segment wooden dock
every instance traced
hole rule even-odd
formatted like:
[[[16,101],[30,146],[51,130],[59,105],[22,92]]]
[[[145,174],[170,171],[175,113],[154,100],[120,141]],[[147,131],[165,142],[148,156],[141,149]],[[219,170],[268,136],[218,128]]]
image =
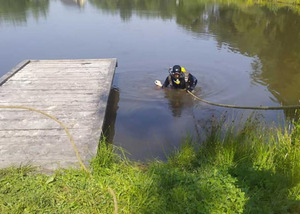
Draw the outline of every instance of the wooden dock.
[[[100,137],[108,99],[115,70],[117,63],[117,59],[84,59],[80,60],[28,60],[21,63],[7,74],[0,78],[0,168],[15,166],[31,165],[40,167],[43,170],[53,170],[59,168],[75,167],[79,166],[75,151],[69,137],[62,126],[54,120],[38,112],[24,109],[13,109],[14,106],[37,109],[56,118],[68,128],[81,157],[85,163],[96,154],[98,144]]]

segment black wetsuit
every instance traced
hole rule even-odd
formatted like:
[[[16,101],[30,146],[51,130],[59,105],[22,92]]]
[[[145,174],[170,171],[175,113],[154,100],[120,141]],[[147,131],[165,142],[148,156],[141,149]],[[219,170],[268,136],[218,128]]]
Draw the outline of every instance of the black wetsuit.
[[[183,75],[181,75],[179,79],[180,83],[178,84],[175,83],[176,79],[171,75],[168,76],[165,81],[163,85],[163,87],[168,87],[170,84],[172,88],[179,89],[186,89],[190,91],[194,90],[195,87],[197,83],[197,79],[194,76],[187,72],[188,73],[183,73]]]

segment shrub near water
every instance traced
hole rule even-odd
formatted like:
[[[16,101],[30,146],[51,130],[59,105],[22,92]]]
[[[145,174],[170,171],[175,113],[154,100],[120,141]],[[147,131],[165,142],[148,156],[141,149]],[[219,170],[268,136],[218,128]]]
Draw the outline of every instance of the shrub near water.
[[[273,128],[267,129],[254,120],[249,119],[241,130],[236,133],[232,127],[228,128],[226,133],[223,137],[220,127],[212,131],[204,145],[200,149],[197,160],[199,164],[206,162],[214,166],[222,167],[232,176],[238,179],[236,185],[240,187],[243,191],[248,200],[244,207],[246,213],[300,213],[300,125],[296,123],[290,131]]]
[[[100,147],[99,154],[91,163],[91,175],[83,171],[77,170],[59,170],[49,176],[36,173],[32,168],[26,167],[15,169],[6,169],[0,170],[0,213],[113,213],[117,206],[119,213],[300,213],[299,207],[300,195],[300,126],[295,124],[291,132],[272,129],[265,129],[252,121],[248,121],[242,130],[236,132],[232,127],[228,127],[225,133],[220,130],[226,126],[214,127],[207,137],[207,141],[196,148],[192,142],[187,139],[180,150],[170,157],[167,162],[156,161],[147,165],[138,164],[116,155],[113,147],[102,142]],[[117,201],[116,205],[108,189],[109,187],[114,191]]]

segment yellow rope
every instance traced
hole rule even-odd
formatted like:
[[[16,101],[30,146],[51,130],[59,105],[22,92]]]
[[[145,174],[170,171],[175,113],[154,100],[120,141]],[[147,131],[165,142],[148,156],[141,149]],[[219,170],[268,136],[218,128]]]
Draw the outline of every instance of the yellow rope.
[[[71,143],[76,154],[76,156],[80,165],[82,169],[89,173],[89,172],[85,166],[79,154],[79,152],[74,142],[74,140],[68,129],[63,123],[53,116],[50,115],[40,110],[34,108],[23,106],[1,106],[0,104],[0,108],[5,109],[22,109],[31,111],[39,113],[53,120],[58,123],[61,127],[63,127],[70,140],[70,144]]]
[[[114,214],[117,214],[118,212],[118,208],[116,196],[113,190],[109,187],[108,186],[108,190],[113,197],[114,202],[114,206],[115,210],[114,209]]]
[[[0,108],[3,109],[22,109],[31,111],[39,113],[53,120],[58,123],[61,127],[63,127],[66,133],[69,137],[70,139],[70,143],[71,143],[76,154],[76,156],[81,167],[84,170],[90,175],[90,173],[85,166],[81,158],[78,150],[74,142],[74,140],[68,129],[63,123],[53,116],[46,113],[42,111],[31,107],[21,106],[1,106],[0,104]],[[118,209],[117,200],[116,196],[113,190],[109,187],[108,186],[108,190],[113,197],[114,205],[114,209],[115,207],[114,213],[116,214],[118,213]]]
[[[202,99],[191,92],[187,90],[188,93],[196,99],[202,102],[212,105],[222,107],[230,108],[245,109],[262,110],[276,110],[293,109],[300,109],[300,105],[281,106],[277,107],[263,106],[253,106],[255,107],[249,106],[239,106],[233,105],[221,104],[215,103]]]

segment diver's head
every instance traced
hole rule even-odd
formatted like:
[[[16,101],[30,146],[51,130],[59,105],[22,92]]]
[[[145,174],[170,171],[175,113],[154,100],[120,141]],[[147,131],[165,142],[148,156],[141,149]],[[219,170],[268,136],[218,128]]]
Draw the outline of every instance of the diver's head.
[[[178,65],[174,65],[171,71],[171,74],[173,78],[178,79],[181,77],[182,73],[182,71],[181,66]]]

